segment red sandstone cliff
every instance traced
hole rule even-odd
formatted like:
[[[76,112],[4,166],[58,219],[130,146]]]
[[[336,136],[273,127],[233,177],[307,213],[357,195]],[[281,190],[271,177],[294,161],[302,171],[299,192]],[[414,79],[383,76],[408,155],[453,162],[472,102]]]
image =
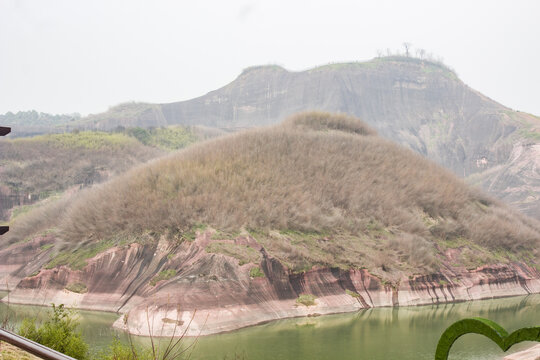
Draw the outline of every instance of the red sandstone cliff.
[[[11,286],[10,301],[14,303],[35,304],[63,303],[77,308],[112,311],[128,314],[114,325],[121,327],[127,326],[130,332],[148,336],[150,328],[161,329],[159,336],[182,332],[188,327],[187,335],[209,334],[222,332],[281,318],[356,311],[363,308],[387,306],[405,306],[480,299],[534,293],[540,292],[540,271],[521,263],[515,263],[485,266],[474,269],[450,266],[448,257],[442,271],[430,275],[404,276],[393,284],[387,283],[363,269],[350,269],[315,268],[301,273],[295,273],[286,268],[280,261],[268,255],[263,247],[252,238],[238,237],[235,241],[251,247],[262,253],[261,268],[265,276],[252,278],[249,271],[253,264],[240,265],[236,259],[222,254],[206,253],[205,246],[212,242],[211,231],[199,234],[194,242],[185,242],[176,247],[164,241],[151,245],[132,244],[107,250],[91,259],[82,270],[73,270],[66,266],[42,270],[36,275],[31,273],[42,266],[47,258],[47,245],[53,239],[41,237],[27,243],[15,245],[1,252],[0,256],[11,254],[8,261],[0,268],[0,272]],[[170,279],[159,281],[153,287],[151,280],[165,269],[174,269],[177,273]],[[297,302],[299,294],[312,294],[316,298],[314,306],[306,306]],[[65,289],[75,283],[84,284],[86,290],[78,293]]]

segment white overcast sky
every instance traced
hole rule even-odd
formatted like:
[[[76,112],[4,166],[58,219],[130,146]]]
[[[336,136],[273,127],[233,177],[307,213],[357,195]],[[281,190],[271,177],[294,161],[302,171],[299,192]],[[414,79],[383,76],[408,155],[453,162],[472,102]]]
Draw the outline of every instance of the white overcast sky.
[[[119,103],[129,101],[168,102],[191,99],[231,82],[245,67],[266,64],[279,64],[290,70],[299,71],[331,62],[368,60],[376,56],[378,50],[399,49],[404,41],[443,58],[445,63],[455,69],[465,83],[511,108],[540,115],[540,1],[510,0],[506,1],[456,0],[345,1],[341,0],[280,1],[220,0],[213,1],[115,0],[0,0],[0,113],[31,109],[53,113],[97,113]]]

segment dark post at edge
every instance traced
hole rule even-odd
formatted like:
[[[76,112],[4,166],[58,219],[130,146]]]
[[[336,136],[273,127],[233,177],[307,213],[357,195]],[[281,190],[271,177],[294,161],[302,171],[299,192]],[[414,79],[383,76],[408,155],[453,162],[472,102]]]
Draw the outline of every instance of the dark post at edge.
[[[7,127],[0,127],[0,136],[4,136],[10,133],[11,132],[11,128]],[[9,227],[7,226],[0,226],[0,235],[2,235],[9,231]]]

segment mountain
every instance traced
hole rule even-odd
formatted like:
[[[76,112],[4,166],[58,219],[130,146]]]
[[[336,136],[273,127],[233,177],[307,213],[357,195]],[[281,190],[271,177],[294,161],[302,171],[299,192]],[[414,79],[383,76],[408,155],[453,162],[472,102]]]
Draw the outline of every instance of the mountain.
[[[472,89],[462,82],[453,71],[438,63],[405,57],[387,57],[359,63],[332,64],[300,72],[290,72],[279,66],[264,66],[248,68],[236,79],[226,86],[195,99],[167,104],[126,104],[117,109],[87,118],[97,129],[109,129],[126,124],[145,127],[169,124],[203,125],[230,130],[235,130],[277,123],[295,112],[307,110],[320,110],[344,113],[361,118],[385,137],[416,151],[443,166],[531,216],[540,218],[540,118],[509,109]],[[127,121],[124,115],[118,117],[117,112],[138,114]]]
[[[189,330],[188,334],[213,333],[284,317],[349,311],[376,306],[414,305],[540,292],[540,224],[463,183],[450,172],[407,149],[377,135],[375,130],[356,118],[313,111],[292,117],[279,125],[244,131],[199,143],[133,169],[101,185],[45,205],[16,218],[0,249],[0,282],[11,286],[10,301],[26,303],[62,302],[69,306],[125,312],[124,324],[131,332],[148,334],[151,330],[148,317],[166,332]]]

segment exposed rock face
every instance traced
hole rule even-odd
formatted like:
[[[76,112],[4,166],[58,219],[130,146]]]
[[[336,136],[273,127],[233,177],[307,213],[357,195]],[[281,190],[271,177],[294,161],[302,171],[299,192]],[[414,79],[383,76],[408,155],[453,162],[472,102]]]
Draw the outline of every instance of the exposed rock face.
[[[479,185],[484,189],[508,203],[512,204],[523,212],[533,217],[540,218],[540,143],[536,143],[524,141],[517,141],[512,147],[509,159],[505,163],[496,166],[486,171],[471,177],[471,182]]]
[[[112,248],[92,258],[82,270],[73,270],[65,266],[41,271],[38,275],[26,274],[44,263],[43,245],[52,239],[41,238],[22,245],[15,245],[5,251],[14,254],[9,264],[0,268],[1,274],[18,284],[10,296],[10,302],[34,304],[62,303],[84,309],[116,311],[128,314],[115,325],[119,327],[127,326],[130,332],[148,336],[155,329],[163,329],[158,335],[164,336],[181,333],[187,329],[187,334],[193,336],[222,332],[281,318],[355,311],[364,308],[386,306],[405,306],[469,300],[535,293],[540,292],[540,271],[521,263],[485,266],[469,270],[445,264],[443,271],[433,275],[404,277],[395,285],[385,283],[365,270],[344,270],[328,268],[317,268],[301,273],[293,273],[276,259],[272,257],[252,238],[239,237],[234,241],[251,247],[261,252],[262,260],[259,265],[264,273],[263,277],[251,278],[249,270],[252,264],[239,265],[236,259],[220,254],[206,253],[205,246],[212,241],[210,232],[200,233],[194,242],[185,242],[175,247],[163,241],[153,245],[134,244]],[[152,286],[152,280],[165,269],[175,269],[175,275]],[[308,307],[296,301],[301,294],[313,294],[316,303]],[[84,293],[76,293],[65,289],[74,283],[83,283],[88,290]]]
[[[0,251],[0,259],[2,259],[0,266],[0,280],[2,284],[0,287],[3,290],[13,290],[24,277],[38,273],[44,263],[48,262],[50,255],[50,249],[47,245],[52,243],[55,240],[49,236],[40,236],[29,242],[18,243]]]
[[[129,126],[157,126],[165,124],[204,125],[231,130],[273,124],[294,113],[305,110],[320,110],[345,113],[359,117],[378,130],[380,134],[414,150],[465,178],[475,174],[481,174],[480,186],[533,217],[540,218],[540,174],[538,165],[540,140],[540,118],[508,109],[466,86],[453,72],[439,65],[410,58],[382,58],[363,63],[339,64],[324,66],[301,72],[290,72],[278,66],[266,66],[249,68],[230,84],[196,99],[149,107],[144,116],[130,121]],[[98,128],[112,128],[123,124],[122,119],[103,115],[104,120],[97,122]]]
[[[508,356],[504,357],[504,360],[540,360],[540,344],[526,350],[518,352]]]

